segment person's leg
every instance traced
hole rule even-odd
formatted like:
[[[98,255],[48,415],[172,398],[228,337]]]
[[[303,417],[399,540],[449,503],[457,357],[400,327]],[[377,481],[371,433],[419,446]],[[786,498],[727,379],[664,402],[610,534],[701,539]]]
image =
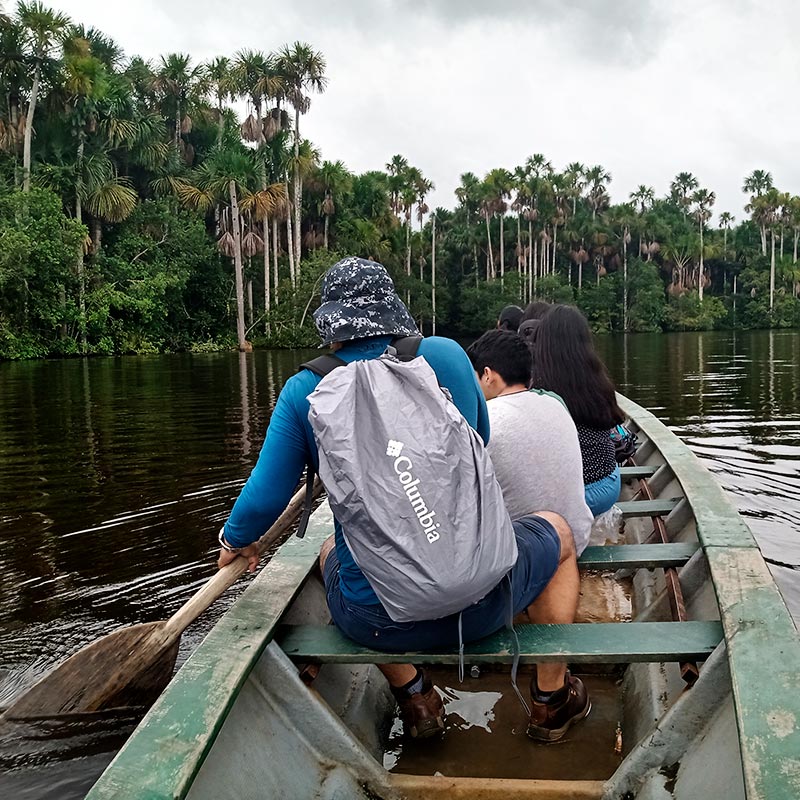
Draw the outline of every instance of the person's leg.
[[[570,624],[574,621],[579,599],[580,582],[573,536],[567,523],[559,514],[544,511],[534,515],[549,522],[555,529],[559,537],[561,547],[559,565],[547,586],[528,607],[527,612],[531,623]],[[539,690],[543,692],[551,692],[563,687],[566,668],[565,662],[537,664],[537,682]]]
[[[569,674],[565,662],[538,664],[531,688],[532,699],[531,714],[527,731],[528,737],[541,742],[557,741],[562,738],[573,724],[586,716],[592,707],[585,687],[580,679]],[[574,542],[569,526],[560,515],[550,512],[541,512],[535,516],[548,522],[557,535],[560,543],[560,555],[558,565],[549,582],[527,608],[528,618],[534,623],[569,624],[574,622],[579,596],[579,579]]]
[[[444,707],[440,697],[425,673],[411,663],[403,664],[380,664],[376,665],[387,680],[400,707],[400,715],[407,733],[413,737],[423,738],[439,734],[444,731]],[[328,594],[329,606],[331,599],[330,594],[338,594],[338,577],[334,580],[333,571],[339,572],[335,551],[335,536],[330,536],[322,544],[319,557],[320,569]],[[325,566],[333,553],[332,568],[326,573]]]

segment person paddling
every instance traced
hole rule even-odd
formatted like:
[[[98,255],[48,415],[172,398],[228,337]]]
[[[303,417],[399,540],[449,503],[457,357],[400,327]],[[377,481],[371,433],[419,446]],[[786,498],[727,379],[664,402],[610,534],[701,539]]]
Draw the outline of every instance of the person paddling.
[[[397,622],[378,598],[378,590],[385,596],[385,586],[367,578],[355,560],[346,530],[337,517],[334,534],[321,546],[320,561],[328,605],[334,623],[345,635],[360,644],[389,652],[432,650],[482,638],[504,627],[509,609],[516,613],[526,609],[532,621],[558,623],[571,622],[577,597],[578,585],[575,549],[570,528],[560,515],[545,511],[512,523],[516,557],[509,573],[475,603],[435,619],[436,607],[425,619]],[[323,379],[310,369],[303,369],[285,383],[274,410],[260,457],[220,534],[219,566],[225,565],[238,553],[247,557],[253,570],[258,562],[252,544],[286,504],[307,463],[321,464],[316,438],[309,419],[309,397],[339,373]],[[420,335],[383,265],[351,256],[330,267],[322,282],[322,303],[313,316],[322,339],[349,368],[380,358],[398,337],[416,337]],[[453,400],[455,410],[443,405],[442,425],[466,421],[485,443],[490,436],[486,404],[466,354],[454,341],[433,336],[418,343],[419,373],[431,368],[439,384]],[[534,738],[547,741],[561,737],[571,723],[588,713],[589,700],[581,681],[570,677],[564,664],[542,664],[528,733]],[[442,700],[425,672],[413,664],[379,664],[398,702],[405,730],[410,736],[425,737],[441,734],[445,726]],[[421,431],[417,442],[375,441],[373,451],[393,464],[399,482],[409,487],[414,480],[412,465],[403,461],[403,448],[424,445],[429,431]],[[393,513],[408,518],[409,493]],[[438,543],[429,519],[422,533],[431,544]],[[415,409],[398,396],[395,402],[413,419]],[[485,458],[478,447],[474,452],[477,459]],[[354,506],[364,502],[365,497],[354,498]],[[468,499],[462,498],[464,510],[470,508]],[[409,518],[423,525],[419,514]],[[512,525],[503,509],[505,524]],[[509,607],[509,586],[513,608]]]

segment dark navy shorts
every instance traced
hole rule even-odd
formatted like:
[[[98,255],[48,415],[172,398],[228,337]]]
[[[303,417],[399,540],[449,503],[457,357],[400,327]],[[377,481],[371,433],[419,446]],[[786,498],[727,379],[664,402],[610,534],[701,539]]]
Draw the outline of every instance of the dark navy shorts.
[[[388,615],[381,604],[355,605],[342,596],[336,550],[332,549],[326,558],[323,576],[329,609],[335,625],[348,637],[361,645],[388,652],[420,651],[457,648],[459,644],[458,622],[459,614],[453,614],[439,619],[416,622],[395,622]],[[555,573],[560,560],[560,540],[554,527],[542,517],[528,516],[513,522],[518,549],[518,560],[510,572],[514,614],[522,612],[539,596]],[[461,612],[463,642],[470,642],[492,634],[505,626],[509,616],[509,584],[504,580],[487,595]]]

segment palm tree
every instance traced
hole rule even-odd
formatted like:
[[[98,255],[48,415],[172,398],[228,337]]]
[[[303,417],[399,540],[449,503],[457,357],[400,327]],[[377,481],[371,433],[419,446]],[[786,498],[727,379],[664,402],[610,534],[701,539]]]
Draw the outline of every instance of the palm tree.
[[[348,191],[352,183],[352,176],[341,159],[335,162],[323,161],[320,170],[320,178],[324,191],[324,198],[321,205],[321,211],[325,219],[324,223],[323,244],[325,250],[329,250],[329,228],[330,218],[336,211],[335,201],[340,194]]]
[[[27,74],[28,66],[24,50],[23,33],[20,26],[8,20],[0,26],[0,95],[4,101],[3,108],[7,113],[5,120],[0,115],[0,151],[11,153],[14,163],[14,178],[15,186],[19,184],[20,176],[18,168],[19,144],[24,137],[25,116],[22,112],[22,100],[24,88],[27,82]]]
[[[296,42],[291,47],[287,46],[281,50],[278,60],[278,68],[284,79],[286,98],[295,110],[294,143],[295,166],[299,163],[300,132],[299,128],[300,116],[308,112],[310,105],[309,92],[323,92],[327,84],[325,73],[326,64],[322,53],[314,50],[306,43]],[[302,199],[301,176],[296,167],[293,175],[294,189],[293,197],[295,218],[294,243],[295,265],[299,269],[301,254],[301,238],[300,234]]]
[[[773,187],[773,180],[770,172],[763,170],[755,170],[743,181],[742,191],[751,195],[749,204],[744,208],[749,212],[755,199],[761,196]],[[762,255],[766,255],[766,225],[760,225],[761,240],[762,248]]]
[[[727,241],[728,233],[731,228],[735,218],[731,213],[726,211],[721,213],[719,219],[719,223],[723,230],[723,256],[727,261]]]
[[[252,153],[229,149],[217,149],[193,173],[189,179],[181,183],[178,193],[182,203],[188,207],[207,213],[218,203],[226,203],[230,213],[229,228],[220,239],[219,248],[233,258],[236,295],[238,348],[243,352],[251,348],[246,340],[242,246],[242,225],[239,210],[251,211],[258,219],[270,215],[281,200],[282,186],[278,184],[261,191],[253,191],[258,181],[259,166],[255,157]]]
[[[672,199],[680,206],[685,220],[688,208],[691,204],[691,199],[692,193],[698,188],[699,183],[696,177],[690,172],[681,172],[676,175],[675,179],[671,182],[670,186]]]
[[[798,238],[800,238],[800,196],[793,196],[790,201],[789,210],[789,223],[793,231],[793,264],[797,264],[798,258]]]
[[[435,188],[433,182],[423,177],[421,172],[414,183],[414,188],[416,193],[417,215],[420,226],[420,236],[423,231],[424,217],[428,212],[429,208],[425,201],[427,194]],[[420,271],[420,281],[424,282],[424,260],[422,252],[419,259]]]
[[[173,140],[175,151],[184,156],[182,134],[191,131],[192,121],[188,111],[203,72],[203,67],[191,65],[191,56],[187,54],[172,53],[162,57],[158,71],[154,76],[152,85],[155,92],[162,97],[166,113],[171,115],[174,123]]]
[[[699,254],[698,277],[698,296],[701,303],[703,302],[703,295],[705,279],[704,262],[704,229],[706,221],[711,217],[711,208],[715,202],[715,193],[705,189],[698,189],[691,197],[692,202],[696,205],[694,215],[699,227]]]
[[[224,111],[226,102],[235,96],[236,85],[229,58],[223,56],[212,59],[204,67],[204,78],[209,91],[216,101],[218,123],[217,146],[221,145],[225,127]]]
[[[572,215],[575,216],[576,212],[578,198],[580,198],[585,182],[586,167],[579,162],[573,162],[568,165],[564,173],[567,184],[567,192],[572,201]]]
[[[38,0],[31,0],[31,2],[19,2],[17,8],[17,19],[22,30],[28,56],[33,66],[33,75],[25,121],[23,161],[23,189],[26,193],[30,191],[31,167],[31,148],[34,117],[37,103],[43,65],[50,57],[53,51],[62,41],[68,30],[71,21],[67,15],[47,8]]]
[[[502,287],[504,280],[505,269],[504,252],[504,220],[507,209],[506,199],[510,194],[513,184],[513,179],[509,171],[501,168],[490,170],[484,181],[489,195],[492,208],[492,216],[499,215],[500,225],[499,242],[500,275]]]
[[[586,182],[590,187],[588,200],[592,209],[592,220],[595,221],[597,212],[603,208],[607,207],[609,203],[609,198],[605,187],[611,182],[612,178],[611,174],[598,164],[586,170],[585,175]]]
[[[464,210],[468,232],[472,235],[472,217],[478,215],[481,199],[481,181],[473,172],[465,172],[460,177],[460,184],[455,191],[456,197]],[[476,284],[478,280],[478,264],[477,241],[475,237],[470,235],[472,242],[472,253]]]
[[[66,78],[65,88],[70,99],[72,127],[77,137],[77,146],[75,176],[75,218],[79,223],[83,223],[82,205],[86,197],[86,187],[84,181],[84,158],[87,132],[97,130],[97,106],[107,91],[108,83],[105,68],[101,62],[90,55],[81,54],[67,59],[65,65]],[[78,287],[79,295],[79,324],[82,349],[86,353],[85,282],[84,269],[85,244],[79,247],[77,262]]]

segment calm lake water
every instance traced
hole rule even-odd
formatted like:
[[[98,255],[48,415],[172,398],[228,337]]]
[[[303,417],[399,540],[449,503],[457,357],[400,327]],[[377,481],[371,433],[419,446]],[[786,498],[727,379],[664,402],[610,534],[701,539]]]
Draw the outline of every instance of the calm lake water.
[[[0,364],[0,707],[54,664],[95,638],[123,625],[166,618],[213,573],[216,533],[256,459],[278,391],[309,351],[136,357]],[[599,347],[621,391],[658,415],[691,447],[727,490],[755,534],[796,619],[800,617],[800,335],[793,331],[648,335],[600,338]],[[79,750],[66,753],[56,742],[34,759],[4,755],[0,740],[0,797],[69,799],[82,797],[135,719],[81,733]],[[210,609],[182,638],[180,663],[234,599],[235,590]]]

